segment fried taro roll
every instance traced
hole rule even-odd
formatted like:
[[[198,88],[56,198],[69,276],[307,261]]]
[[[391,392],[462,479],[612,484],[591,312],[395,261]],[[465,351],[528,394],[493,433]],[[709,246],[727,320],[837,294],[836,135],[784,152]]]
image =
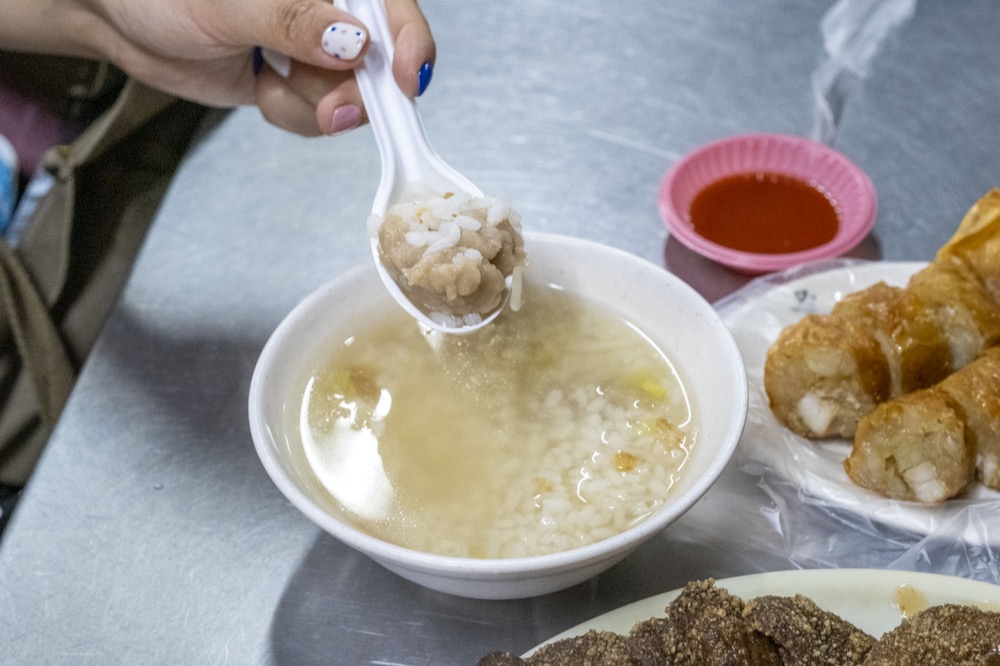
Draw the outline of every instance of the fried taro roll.
[[[987,348],[1000,342],[1000,306],[989,294],[980,278],[965,263],[954,257],[944,255],[910,278],[907,290],[925,304],[941,328],[948,345],[953,368],[958,369],[970,363]]]
[[[983,282],[995,302],[1000,303],[1000,189],[995,188],[982,197],[966,214],[952,238],[939,251],[935,261],[948,257],[955,257],[965,263]]]
[[[951,355],[947,340],[931,309],[919,298],[908,290],[880,282],[866,289],[847,295],[833,307],[832,315],[847,320],[873,335],[878,342],[888,364],[891,379],[890,397],[930,386],[947,376],[951,370]]]
[[[768,351],[764,369],[764,383],[773,413],[781,423],[799,435],[812,438],[855,435],[860,419],[882,401],[933,386],[976,360],[989,347],[1000,344],[1000,189],[992,190],[972,207],[951,239],[941,249],[933,262],[913,276],[905,288],[879,283],[844,297],[826,316],[816,314],[786,328]],[[991,484],[1000,483],[1000,464],[987,443],[979,467],[979,474]],[[914,410],[926,402],[922,399],[907,409]],[[859,476],[864,465],[857,461]]]
[[[892,498],[935,503],[956,495],[977,476],[988,487],[1000,490],[1000,346],[988,350],[976,360],[929,389],[902,396],[881,405],[861,420],[855,438],[853,450],[845,464],[848,475],[858,484]]]
[[[795,432],[806,437],[852,437],[859,418],[889,397],[890,373],[886,360],[875,338],[849,321],[829,315],[809,315],[796,324],[785,328],[768,352],[765,364],[764,381],[771,408],[778,420]]]
[[[948,395],[960,408],[967,435],[971,438],[976,451],[976,462],[977,476],[983,484],[1000,491],[1000,346],[989,350],[972,364],[948,377],[938,385],[939,389]]]
[[[854,483],[892,499],[936,504],[956,495],[975,479],[975,451],[973,439],[967,434],[960,406],[944,392],[934,388],[909,393],[882,404],[860,420],[851,453],[844,464],[847,473]]]

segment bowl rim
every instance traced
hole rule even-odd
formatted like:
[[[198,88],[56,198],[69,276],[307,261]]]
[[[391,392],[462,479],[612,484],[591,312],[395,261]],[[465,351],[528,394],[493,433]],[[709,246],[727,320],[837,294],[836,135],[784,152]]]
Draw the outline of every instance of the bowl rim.
[[[725,348],[716,350],[727,362],[726,372],[732,374],[735,403],[738,407],[720,436],[723,442],[703,474],[680,496],[637,525],[602,541],[549,554],[509,558],[467,558],[429,553],[383,541],[335,517],[314,503],[288,476],[268,442],[272,435],[266,420],[263,399],[267,377],[290,329],[345,282],[361,279],[363,273],[371,272],[372,279],[378,280],[374,266],[367,264],[357,266],[329,280],[303,298],[282,320],[264,345],[252,374],[248,398],[248,414],[254,447],[268,475],[284,496],[314,523],[343,543],[375,559],[408,569],[455,579],[477,579],[487,575],[496,580],[525,576],[540,577],[587,564],[620,557],[658,533],[689,510],[717,480],[733,456],[746,423],[749,393],[745,366],[737,345],[721,317],[711,304],[687,283],[663,268],[627,251],[595,241],[543,232],[525,232],[526,243],[557,244],[561,247],[574,246],[611,253],[621,261],[641,262],[653,268],[687,299],[693,299],[719,327],[721,341]]]
[[[671,234],[686,247],[707,258],[735,269],[754,273],[769,272],[840,255],[856,247],[874,226],[878,210],[877,192],[871,180],[863,170],[843,154],[827,145],[804,137],[779,133],[758,132],[734,135],[715,140],[696,148],[683,156],[663,174],[657,196],[659,213]],[[694,231],[682,212],[675,207],[672,194],[676,185],[691,165],[711,154],[728,148],[735,144],[762,146],[767,143],[784,145],[799,153],[806,151],[820,154],[836,165],[858,183],[863,203],[859,215],[847,220],[841,219],[837,234],[827,243],[797,252],[767,254],[737,250],[709,240]],[[734,170],[733,174],[743,172]]]

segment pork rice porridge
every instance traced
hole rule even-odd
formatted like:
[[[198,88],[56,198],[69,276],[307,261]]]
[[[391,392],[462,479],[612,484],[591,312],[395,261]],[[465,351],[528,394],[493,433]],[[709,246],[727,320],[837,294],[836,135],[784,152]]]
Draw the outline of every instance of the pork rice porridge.
[[[370,220],[378,240],[379,257],[386,270],[412,303],[437,323],[450,326],[475,325],[501,306],[507,293],[518,279],[526,258],[519,214],[503,201],[490,197],[473,197],[467,194],[445,193],[443,195],[401,202],[391,206],[384,217]]]
[[[303,389],[298,419],[303,448],[312,470],[337,503],[342,516],[358,528],[388,542],[424,552],[472,558],[507,558],[547,554],[601,541],[640,523],[670,500],[672,486],[677,482],[698,433],[682,382],[669,359],[643,333],[610,312],[557,287],[524,284],[525,307],[518,312],[506,311],[490,326],[463,337],[424,332],[399,308],[383,309],[341,341]]]

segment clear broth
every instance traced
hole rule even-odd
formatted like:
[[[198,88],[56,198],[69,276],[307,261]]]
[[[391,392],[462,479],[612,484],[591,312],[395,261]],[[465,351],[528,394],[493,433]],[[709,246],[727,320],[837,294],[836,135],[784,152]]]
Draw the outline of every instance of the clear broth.
[[[561,289],[526,284],[526,304],[518,313],[506,312],[491,326],[467,336],[424,335],[408,316],[394,309],[357,327],[308,381],[302,395],[299,425],[306,457],[320,481],[355,525],[381,539],[417,550],[464,557],[497,558],[537,555],[596,542],[636,525],[666,503],[696,438],[691,407],[678,373],[660,349],[626,321]]]

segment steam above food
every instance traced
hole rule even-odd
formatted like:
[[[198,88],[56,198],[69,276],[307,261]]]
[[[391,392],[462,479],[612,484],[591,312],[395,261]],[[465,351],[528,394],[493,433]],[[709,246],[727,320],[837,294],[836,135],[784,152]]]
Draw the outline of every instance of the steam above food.
[[[434,321],[447,326],[475,325],[502,305],[509,289],[515,289],[526,258],[519,214],[502,201],[488,197],[473,197],[465,194],[445,193],[443,196],[399,203],[389,208],[384,218],[371,221],[376,225],[379,255],[388,272],[413,303]]]

